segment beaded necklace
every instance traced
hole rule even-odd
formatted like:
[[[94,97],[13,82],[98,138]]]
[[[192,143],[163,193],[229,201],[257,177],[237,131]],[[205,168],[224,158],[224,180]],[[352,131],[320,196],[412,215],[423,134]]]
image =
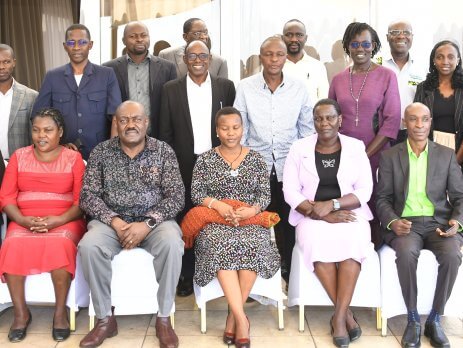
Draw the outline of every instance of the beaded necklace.
[[[371,60],[370,63],[366,72],[364,79],[360,88],[359,91],[357,98],[356,99],[353,93],[353,86],[352,79],[353,71],[353,67],[349,69],[349,83],[350,93],[353,99],[356,103],[356,107],[355,124],[356,128],[358,126],[359,118],[359,99],[360,97],[366,82],[366,80],[370,71],[370,69],[372,65]]]

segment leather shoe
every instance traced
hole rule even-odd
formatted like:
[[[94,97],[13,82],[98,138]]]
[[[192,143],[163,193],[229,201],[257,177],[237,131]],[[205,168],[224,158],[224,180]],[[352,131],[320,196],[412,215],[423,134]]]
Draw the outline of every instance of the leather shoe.
[[[341,348],[346,348],[349,346],[350,340],[349,336],[339,336],[335,337],[334,334],[334,328],[332,323],[333,319],[333,317],[331,317],[330,322],[331,332],[333,343],[336,347]]]
[[[177,336],[171,325],[170,318],[168,317],[157,317],[155,322],[156,336],[159,338],[160,348],[177,348],[179,344],[179,341]]]
[[[420,347],[421,343],[420,339],[421,331],[421,326],[420,322],[414,321],[410,321],[407,325],[407,326],[401,340],[401,346],[404,348],[416,348]]]
[[[116,336],[118,333],[117,323],[114,314],[114,307],[112,307],[112,315],[106,317],[102,319],[98,319],[96,324],[94,328],[80,341],[79,347],[84,348],[92,348],[97,347],[102,344],[105,339]]]
[[[223,336],[223,342],[228,345],[233,345],[235,342],[235,334],[234,332],[230,332],[224,331]],[[228,318],[230,314],[228,314],[226,319],[226,323],[227,325]]]
[[[249,348],[251,347],[251,343],[250,338],[241,338],[235,340],[235,347],[238,348]],[[248,317],[246,315],[246,318],[248,322],[248,334],[250,337],[250,322]]]
[[[26,327],[19,329],[10,329],[8,334],[8,338],[11,343],[16,343],[21,341],[25,339],[27,333],[27,329],[31,322],[32,318],[31,312],[29,310],[29,318],[26,323]]]
[[[450,347],[450,344],[448,338],[447,338],[441,325],[439,322],[426,322],[425,327],[424,335],[429,338],[430,338],[430,342],[433,347]]]
[[[181,276],[178,283],[177,288],[177,295],[181,297],[185,297],[191,295],[193,292],[193,283],[192,278],[188,278]]]
[[[58,342],[60,342],[66,340],[70,335],[70,328],[55,328],[53,322],[52,335],[53,339]]]
[[[349,330],[348,331],[350,342],[352,342],[360,338],[362,334],[362,331],[360,326],[355,316],[353,316],[354,321],[356,322],[358,326]]]

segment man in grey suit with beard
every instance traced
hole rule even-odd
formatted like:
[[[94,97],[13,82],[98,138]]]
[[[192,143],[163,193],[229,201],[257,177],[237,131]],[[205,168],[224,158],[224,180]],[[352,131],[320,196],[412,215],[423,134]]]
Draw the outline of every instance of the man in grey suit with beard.
[[[198,18],[190,18],[184,23],[183,30],[183,37],[186,43],[187,44],[177,47],[172,47],[161,50],[158,56],[174,63],[176,67],[178,77],[186,76],[188,69],[183,59],[185,48],[185,46],[194,40],[201,40],[207,45],[210,51],[211,46],[211,42],[205,22]],[[219,56],[212,53],[209,65],[209,71],[211,75],[224,78],[228,78],[228,69],[226,60]]]
[[[377,188],[376,205],[378,215],[385,232],[384,239],[395,251],[398,275],[404,300],[408,311],[408,324],[402,338],[402,347],[419,347],[421,331],[420,319],[417,309],[417,284],[416,269],[421,249],[427,249],[433,252],[439,264],[437,280],[432,309],[426,321],[424,335],[430,338],[432,347],[451,347],[440,323],[440,319],[455,282],[462,259],[460,248],[463,240],[461,234],[463,218],[463,176],[456,159],[455,152],[451,149],[428,140],[432,120],[429,108],[422,103],[413,103],[405,108],[404,122],[408,132],[407,140],[382,153],[379,168],[379,179]]]
[[[16,63],[14,51],[11,47],[5,44],[0,44],[0,149],[4,159],[8,159],[13,153],[17,149],[31,144],[30,119],[33,105],[38,94],[39,93],[17,82],[12,76]]]

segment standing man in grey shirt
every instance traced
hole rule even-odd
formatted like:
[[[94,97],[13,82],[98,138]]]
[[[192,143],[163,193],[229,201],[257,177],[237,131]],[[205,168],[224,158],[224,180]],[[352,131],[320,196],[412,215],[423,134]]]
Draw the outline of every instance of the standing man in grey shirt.
[[[194,40],[201,40],[210,48],[211,43],[207,27],[204,21],[198,18],[191,18],[184,22],[183,31],[183,38],[187,44],[177,47],[172,47],[162,50],[158,56],[174,63],[176,67],[178,77],[182,77],[186,75],[188,71],[188,68],[183,59],[186,45],[187,45]],[[212,75],[217,77],[228,78],[228,69],[226,60],[219,56],[211,52],[212,57],[209,66],[209,71]]]
[[[165,82],[175,79],[177,76],[174,64],[163,59],[154,56],[149,53],[150,41],[150,37],[148,29],[142,22],[130,22],[125,27],[122,40],[127,50],[127,54],[105,63],[103,65],[114,69],[119,85],[121,93],[122,101],[131,100],[139,102],[143,105],[150,120],[150,127],[149,136],[158,137],[159,133],[159,119],[162,88]],[[113,121],[112,136],[116,134],[115,124]]]
[[[305,82],[282,73],[287,55],[287,48],[280,35],[276,35],[268,38],[261,44],[259,57],[263,68],[262,72],[242,80],[238,86],[234,105],[241,113],[243,120],[243,131],[242,144],[260,153],[264,158],[267,164],[270,176],[271,192],[271,202],[268,210],[277,212],[281,216],[281,221],[275,228],[278,248],[282,257],[282,276],[288,283],[292,252],[295,242],[295,230],[288,222],[290,207],[285,202],[282,189],[283,183],[283,167],[290,147],[295,140],[308,136],[314,132],[312,106]]]

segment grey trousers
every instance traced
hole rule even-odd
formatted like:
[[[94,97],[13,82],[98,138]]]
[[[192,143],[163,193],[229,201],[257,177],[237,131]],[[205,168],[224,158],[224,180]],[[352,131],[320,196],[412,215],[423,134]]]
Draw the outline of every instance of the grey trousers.
[[[111,314],[111,288],[112,269],[111,260],[123,249],[116,233],[111,227],[97,220],[91,220],[88,225],[88,231],[78,245],[78,250],[82,263],[83,273],[89,285],[96,316],[99,320]],[[181,238],[182,233],[177,223],[173,219],[161,223],[149,233],[139,246],[154,256],[153,264],[159,286],[157,297],[159,307],[158,316],[169,316],[175,297],[176,288],[180,274],[182,257],[184,249],[184,244]]]
[[[449,226],[443,226],[436,221],[431,217],[414,217],[412,218],[405,218],[413,223],[410,234],[403,236],[396,236],[394,232],[389,232],[385,238],[387,243],[396,251],[396,262],[399,280],[401,287],[404,300],[408,311],[417,310],[417,277],[416,273],[419,255],[421,249],[428,249],[434,253],[439,264],[437,281],[432,308],[442,315],[447,301],[451,294],[452,289],[455,282],[462,259],[460,248],[462,243],[462,238],[459,233],[452,237],[447,238],[438,236],[435,231],[438,226],[443,231]]]

